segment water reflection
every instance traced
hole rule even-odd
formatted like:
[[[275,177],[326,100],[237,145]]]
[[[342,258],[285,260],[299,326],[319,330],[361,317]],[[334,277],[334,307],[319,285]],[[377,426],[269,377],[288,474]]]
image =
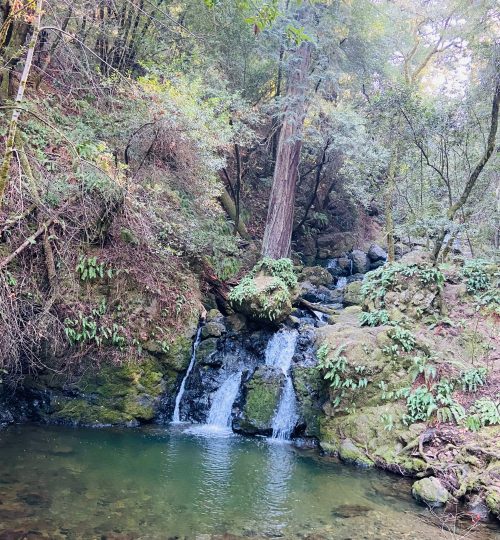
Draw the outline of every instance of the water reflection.
[[[183,427],[169,432],[159,428],[148,430],[79,430],[50,427],[24,426],[0,431],[0,529],[2,538],[21,538],[36,530],[41,538],[107,538],[148,539],[183,538],[192,540],[199,535],[229,534],[249,538],[279,536],[289,539],[301,539],[313,536],[328,539],[362,538],[373,540],[396,538],[445,540],[446,536],[440,529],[419,521],[415,516],[420,510],[409,497],[409,486],[404,480],[375,472],[342,467],[296,449],[289,444],[231,436],[215,437],[213,433],[183,433]],[[467,538],[485,540],[495,539],[495,532],[483,529]]]

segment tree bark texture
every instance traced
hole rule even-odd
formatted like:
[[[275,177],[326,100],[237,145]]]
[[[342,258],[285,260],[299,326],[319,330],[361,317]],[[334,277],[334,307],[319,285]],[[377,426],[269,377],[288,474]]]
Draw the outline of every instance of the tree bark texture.
[[[290,253],[293,224],[296,184],[302,144],[302,129],[307,107],[307,96],[308,74],[311,62],[312,45],[305,40],[298,48],[291,63],[287,84],[287,97],[283,123],[281,128],[272,187],[270,197],[262,250],[262,255],[276,259],[287,257]]]

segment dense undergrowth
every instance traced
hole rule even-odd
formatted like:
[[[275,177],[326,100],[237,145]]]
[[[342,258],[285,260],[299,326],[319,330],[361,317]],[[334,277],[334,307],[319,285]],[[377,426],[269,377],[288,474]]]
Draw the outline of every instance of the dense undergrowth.
[[[205,274],[227,280],[239,270],[238,245],[231,226],[216,200],[221,190],[217,173],[222,163],[219,153],[232,135],[224,110],[228,105],[220,100],[205,100],[197,81],[159,82],[159,76],[153,73],[126,87],[111,80],[101,96],[79,95],[64,96],[62,88],[44,85],[41,92],[30,101],[30,112],[20,125],[19,156],[30,165],[19,170],[2,211],[5,218],[0,247],[1,278],[0,365],[6,382],[40,369],[70,370],[89,354],[106,362],[140,359],[144,343],[154,340],[167,352],[173,339],[199,316]],[[151,311],[146,319],[140,303]],[[20,247],[19,254],[7,260]]]

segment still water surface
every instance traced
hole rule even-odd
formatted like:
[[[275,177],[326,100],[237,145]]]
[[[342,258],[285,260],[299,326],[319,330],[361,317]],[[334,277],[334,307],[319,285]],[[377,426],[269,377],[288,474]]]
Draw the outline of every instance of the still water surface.
[[[428,539],[455,538],[425,520],[430,517],[426,510],[416,505],[410,497],[410,485],[405,479],[375,471],[362,470],[335,463],[310,450],[301,450],[291,445],[196,429],[187,430],[180,425],[170,430],[157,427],[146,429],[79,429],[26,425],[12,427],[0,432],[0,540],[21,538],[80,539],[201,539],[242,537],[247,538],[356,539]],[[476,530],[467,537],[486,540],[497,538],[498,529],[492,527]]]

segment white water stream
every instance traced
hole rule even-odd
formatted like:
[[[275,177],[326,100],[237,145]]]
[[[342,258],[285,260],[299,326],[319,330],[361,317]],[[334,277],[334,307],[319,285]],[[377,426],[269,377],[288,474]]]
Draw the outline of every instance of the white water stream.
[[[226,428],[231,426],[231,417],[232,407],[239,390],[241,380],[242,372],[237,372],[230,375],[226,380],[213,395],[212,403],[206,423],[211,426]]]
[[[282,329],[271,338],[266,349],[265,357],[266,365],[280,368],[285,376],[285,384],[281,394],[277,409],[272,422],[272,437],[276,439],[285,440],[289,440],[298,419],[296,398],[290,371],[291,362],[294,354],[298,334],[296,330]]]
[[[181,385],[175,401],[175,406],[173,415],[172,420],[173,423],[180,423],[180,405],[185,389],[186,382],[194,366],[196,358],[196,353],[201,337],[202,326],[200,325],[197,332],[193,346],[192,353],[189,365],[185,375],[181,383]]]

